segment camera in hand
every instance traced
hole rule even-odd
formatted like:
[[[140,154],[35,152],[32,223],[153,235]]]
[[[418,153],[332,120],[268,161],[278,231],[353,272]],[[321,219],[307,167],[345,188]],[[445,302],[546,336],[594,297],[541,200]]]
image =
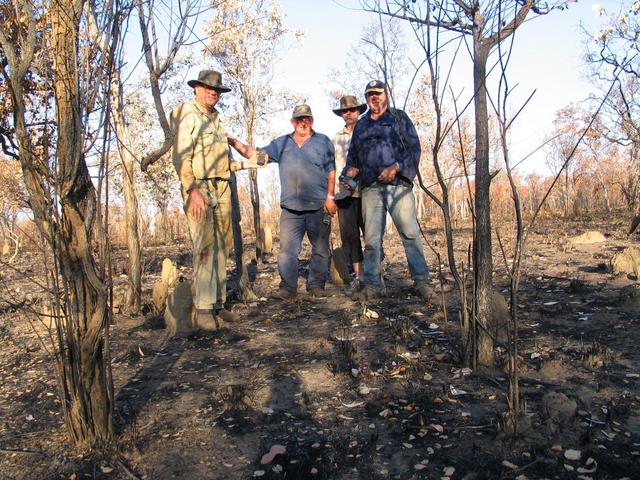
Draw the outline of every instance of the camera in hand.
[[[330,225],[331,221],[331,215],[327,212],[325,211],[323,215],[323,223],[327,225]]]
[[[344,174],[339,176],[339,181],[346,184],[350,190],[355,190],[358,186],[358,182],[352,178]]]
[[[264,150],[259,150],[257,156],[256,163],[260,166],[264,166],[267,162],[267,152]]]

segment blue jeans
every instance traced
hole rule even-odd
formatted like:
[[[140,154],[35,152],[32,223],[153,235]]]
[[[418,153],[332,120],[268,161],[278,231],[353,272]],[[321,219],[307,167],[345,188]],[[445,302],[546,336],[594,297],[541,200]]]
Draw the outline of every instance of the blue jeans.
[[[280,217],[280,249],[278,257],[278,268],[281,279],[280,288],[292,292],[297,292],[298,264],[298,257],[301,250],[303,237],[306,233],[312,247],[307,284],[307,291],[318,288],[323,289],[327,277],[330,257],[329,248],[329,241],[330,225],[323,223],[324,212],[322,208],[314,211],[298,211],[288,210],[283,208]]]
[[[364,223],[364,240],[365,244],[363,268],[364,272],[364,284],[378,290],[382,287],[381,280],[380,264],[382,257],[382,239],[384,232],[386,212],[388,211],[401,237],[410,271],[411,277],[416,285],[426,283],[429,277],[429,270],[425,260],[415,206],[415,201],[412,188],[404,185],[381,184],[377,182],[362,189],[361,194],[362,211]]]

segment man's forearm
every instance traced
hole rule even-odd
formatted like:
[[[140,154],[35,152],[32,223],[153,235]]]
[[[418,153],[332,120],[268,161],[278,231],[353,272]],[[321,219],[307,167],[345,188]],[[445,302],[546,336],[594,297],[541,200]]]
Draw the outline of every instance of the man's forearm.
[[[188,192],[196,186],[196,181],[195,176],[193,172],[190,158],[186,158],[186,154],[182,156],[174,156],[173,161],[176,172],[177,173],[183,189],[186,192]]]
[[[327,179],[328,183],[327,188],[327,198],[333,198],[335,193],[335,180],[336,174],[335,169],[328,174]]]
[[[248,159],[252,158],[256,153],[256,149],[253,147],[245,144],[239,140],[233,137],[228,136],[228,144],[232,147],[245,158]]]

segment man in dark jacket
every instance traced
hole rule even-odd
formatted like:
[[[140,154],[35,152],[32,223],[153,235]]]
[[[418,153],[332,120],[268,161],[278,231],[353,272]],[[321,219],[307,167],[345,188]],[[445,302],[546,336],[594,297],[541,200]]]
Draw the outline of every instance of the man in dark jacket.
[[[364,290],[358,294],[358,298],[371,299],[381,296],[382,285],[380,268],[382,239],[387,211],[389,213],[401,237],[414,285],[418,293],[426,300],[430,299],[431,291],[428,285],[429,270],[424,256],[412,187],[421,153],[420,141],[414,126],[405,111],[389,108],[386,83],[374,79],[366,85],[365,96],[369,110],[357,123],[354,130],[347,159],[346,175],[352,178],[358,175],[361,191],[361,200],[364,225]]]

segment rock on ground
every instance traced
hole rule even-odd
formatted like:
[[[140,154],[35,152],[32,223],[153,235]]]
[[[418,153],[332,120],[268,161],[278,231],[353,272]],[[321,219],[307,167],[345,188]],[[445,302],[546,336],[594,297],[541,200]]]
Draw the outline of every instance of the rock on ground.
[[[346,257],[341,247],[333,249],[331,263],[331,274],[332,282],[336,285],[342,285],[350,283],[350,277]]]
[[[169,335],[174,336],[180,334],[185,334],[191,332],[193,327],[192,317],[193,313],[193,295],[191,282],[184,280],[179,282],[176,288],[168,295],[167,302],[167,306],[164,316]]]
[[[178,275],[176,267],[170,259],[165,258],[162,263],[161,279],[153,286],[152,295],[152,300],[156,315],[157,314],[161,314],[165,309],[167,299],[170,291],[175,287],[178,280]]]
[[[508,324],[510,317],[509,307],[503,296],[497,292],[492,292],[490,300],[489,329],[497,340],[506,342],[508,333]]]
[[[577,402],[561,392],[549,392],[543,396],[540,407],[542,418],[546,419],[548,426],[555,430],[556,427],[566,425],[575,415],[577,408]]]
[[[601,232],[597,231],[588,231],[580,235],[573,237],[569,240],[569,245],[582,245],[598,243],[605,242],[606,238]]]
[[[632,274],[640,278],[640,248],[634,247],[629,247],[613,256],[610,262],[611,271],[615,274]]]
[[[267,225],[261,228],[262,246],[262,252],[266,254],[272,253],[273,249],[273,236],[271,227]]]

